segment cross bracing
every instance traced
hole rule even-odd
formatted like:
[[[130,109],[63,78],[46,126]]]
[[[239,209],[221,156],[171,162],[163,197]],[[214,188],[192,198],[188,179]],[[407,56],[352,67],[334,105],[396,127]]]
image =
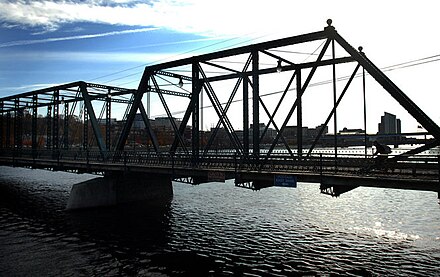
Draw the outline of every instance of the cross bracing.
[[[393,159],[401,160],[438,146],[440,137],[440,127],[431,119],[370,60],[361,48],[355,49],[336,31],[329,20],[327,27],[320,31],[206,54],[149,66],[145,68],[137,90],[80,82],[65,84],[1,98],[0,103],[2,118],[2,147],[22,147],[24,134],[23,123],[25,110],[30,114],[31,124],[32,148],[58,149],[61,145],[65,148],[72,147],[70,117],[77,114],[84,127],[81,132],[84,148],[95,147],[104,155],[110,151],[122,151],[130,145],[130,138],[134,141],[133,145],[137,145],[134,124],[136,117],[140,114],[150,151],[190,154],[194,165],[220,147],[226,147],[247,162],[264,166],[281,148],[292,158],[305,159],[310,158],[326,133],[322,127],[309,143],[303,140],[304,117],[303,102],[315,79],[317,71],[326,68],[331,74],[330,90],[333,97],[330,111],[321,111],[324,115],[323,127],[333,125],[333,135],[327,144],[334,148],[333,153],[337,157],[341,139],[338,135],[338,110],[355,77],[369,75],[404,109],[425,129],[430,138],[425,144]],[[149,97],[156,96],[159,104],[169,121],[167,132],[172,141],[164,142],[152,122]],[[267,94],[263,83],[271,76],[281,73],[287,77],[277,100],[269,104],[263,96]],[[115,105],[125,106],[125,111],[117,130],[111,121],[112,111]],[[313,54],[306,59],[295,51],[290,51],[289,47],[313,44]],[[343,65],[352,66],[347,78],[340,84],[336,74],[337,68]],[[203,123],[207,118],[206,105],[211,107],[210,115],[215,120],[208,133]],[[37,114],[46,114],[47,123],[44,132],[38,130]],[[176,106],[186,109],[178,123],[173,112]],[[294,142],[286,132],[295,121],[295,138]],[[371,146],[373,134],[365,135],[364,146]],[[221,134],[226,138],[227,146],[215,144]],[[43,145],[38,143],[38,136],[45,136],[47,143]],[[270,141],[266,140],[269,130],[272,134]],[[288,101],[292,101],[287,108],[282,105]],[[45,108],[48,112],[39,112]]]

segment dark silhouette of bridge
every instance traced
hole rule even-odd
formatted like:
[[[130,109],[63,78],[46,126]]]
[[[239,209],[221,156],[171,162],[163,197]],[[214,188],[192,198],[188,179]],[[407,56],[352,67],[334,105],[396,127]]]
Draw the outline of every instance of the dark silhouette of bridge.
[[[278,185],[277,178],[281,176],[289,180],[321,183],[321,191],[336,196],[359,186],[383,187],[435,191],[440,193],[439,173],[440,167],[437,147],[440,141],[440,128],[377,67],[369,60],[361,47],[356,50],[338,33],[328,20],[328,26],[321,31],[230,49],[145,67],[137,90],[89,83],[81,81],[0,98],[0,164],[7,165],[78,172],[103,173],[126,172],[165,176],[174,180],[196,184],[234,178],[236,185],[255,189]],[[364,125],[366,130],[367,113],[365,90],[365,77],[367,73],[425,129],[429,138],[422,144],[403,152],[393,153],[380,160],[372,156],[368,150],[375,136],[365,134],[362,139],[364,148],[355,152],[342,148],[337,131],[337,112],[342,100],[356,77],[363,77]],[[333,144],[324,151],[321,145],[324,128],[319,129],[312,141],[305,144],[303,140],[303,97],[310,86],[316,71],[324,67],[331,68],[332,78],[330,82],[334,102],[322,126],[328,126],[333,118],[334,134],[331,138]],[[287,82],[273,110],[263,100],[260,83],[265,77],[278,73],[288,74]],[[168,119],[167,136],[172,141],[166,142],[153,126],[150,111],[150,98],[154,95],[158,97]],[[290,57],[285,47],[322,43],[312,62],[298,61]],[[207,97],[218,121],[207,137],[203,127],[203,96]],[[337,90],[336,68],[343,65],[353,65],[352,73],[343,80],[345,84],[342,90]],[[171,106],[187,106],[180,122],[175,120],[168,101],[171,97],[180,99]],[[293,103],[284,112],[284,117],[280,121],[281,107],[290,91],[296,92]],[[220,149],[214,146],[214,141],[221,131],[228,139],[228,146]],[[115,107],[125,107],[121,123],[111,120]],[[294,141],[286,135],[287,125],[295,118],[296,125]],[[275,134],[268,143],[264,140],[271,125]],[[142,119],[141,127],[133,127],[137,113]],[[236,127],[237,113],[242,124],[241,131]],[[336,47],[343,50],[344,55],[336,55]],[[231,83],[233,88],[227,93],[223,92]],[[270,120],[261,127],[263,117]],[[263,60],[273,60],[272,66]]]

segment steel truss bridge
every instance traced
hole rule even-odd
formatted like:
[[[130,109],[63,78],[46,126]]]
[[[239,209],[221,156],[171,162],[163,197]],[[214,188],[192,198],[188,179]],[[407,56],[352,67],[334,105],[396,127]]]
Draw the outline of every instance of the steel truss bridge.
[[[80,81],[0,98],[0,164],[79,172],[104,173],[114,171],[126,171],[168,175],[175,180],[195,184],[234,178],[236,185],[255,189],[273,186],[275,176],[294,176],[300,181],[321,183],[321,192],[336,196],[359,186],[383,187],[435,191],[440,193],[440,166],[437,148],[440,143],[440,128],[377,67],[369,60],[361,47],[355,49],[338,33],[328,20],[328,25],[321,31],[191,57],[146,67],[137,89],[128,89]],[[371,145],[370,136],[364,135],[364,151],[353,153],[341,147],[341,137],[337,135],[337,117],[340,104],[355,78],[363,77],[364,125],[366,131],[365,74],[370,75],[381,87],[423,127],[430,138],[417,147],[398,153],[393,153],[384,159],[375,159],[366,151]],[[328,114],[312,140],[305,143],[303,133],[303,101],[317,70],[328,68],[333,78],[329,82],[333,99]],[[266,78],[281,73],[288,77],[278,100],[271,107],[264,101],[262,84]],[[163,134],[159,134],[150,115],[150,97],[157,96],[167,117],[168,142],[164,142]],[[312,61],[296,60],[286,48],[320,43]],[[218,120],[210,132],[203,131],[204,109],[203,98],[207,98]],[[336,68],[349,65],[353,67],[342,90],[337,88]],[[324,151],[320,144],[328,124],[333,124],[335,135],[331,136],[332,146]],[[176,105],[180,107],[187,105],[180,122],[175,119],[172,110]],[[111,119],[116,106],[126,111],[119,123]],[[214,143],[221,133],[226,136],[228,146],[219,149]],[[296,122],[294,142],[287,134],[288,123]],[[271,126],[274,133],[269,142],[266,138]],[[142,126],[133,126],[140,113]],[[143,145],[135,142],[144,133]],[[282,105],[289,99],[293,99],[287,108]],[[227,86],[233,88],[225,93]],[[293,90],[294,98],[288,95]],[[336,49],[343,54],[336,55]]]

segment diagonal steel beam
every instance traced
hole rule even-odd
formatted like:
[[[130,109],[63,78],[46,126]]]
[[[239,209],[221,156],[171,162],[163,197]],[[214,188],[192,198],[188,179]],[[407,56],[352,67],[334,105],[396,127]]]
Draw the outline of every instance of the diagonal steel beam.
[[[283,142],[286,147],[286,148],[291,156],[293,156],[293,153],[290,147],[284,137],[285,136],[281,136],[281,138]],[[269,117],[271,116],[269,111],[268,110],[266,106],[262,100],[260,96],[259,98],[259,101],[264,110]],[[275,123],[272,118],[272,122],[277,133],[281,132],[280,131],[276,123]],[[260,143],[261,143],[264,137],[264,136],[260,138]]]
[[[440,127],[431,119],[401,90],[378,68],[363,54],[354,49],[348,42],[337,33],[333,27],[329,26],[326,29],[330,36],[334,38],[342,48],[344,48],[355,60],[359,62],[376,81],[405,109],[427,130],[438,140],[440,140]]]
[[[101,132],[101,131],[98,124],[91,100],[91,99],[88,93],[86,84],[81,82],[80,87],[81,92],[84,100],[85,107],[87,110],[92,127],[98,146],[99,149],[102,155],[104,153],[106,149]]]
[[[240,71],[236,70],[223,66],[210,62],[207,61],[203,61],[203,63],[209,65],[213,67],[218,67],[216,68],[222,69],[227,71],[231,71],[236,73],[240,73]]]
[[[269,117],[269,121],[262,133],[260,140],[264,137],[271,123],[274,123],[274,119],[277,112],[281,105],[281,104],[290,88],[291,85],[296,75],[297,71],[296,70],[290,79],[287,86],[286,87],[274,111]]]
[[[141,101],[139,108],[139,110],[140,112],[145,125],[146,129],[151,140],[155,151],[157,154],[159,151],[159,147],[157,138],[151,126],[150,121],[147,114],[143,104]]]
[[[280,61],[282,61],[288,64],[295,66],[296,64],[286,59],[272,53],[265,50],[261,50],[259,51],[267,55]]]
[[[262,135],[261,136],[259,140],[259,143],[261,143],[271,123],[273,124],[275,129],[278,132],[276,133],[280,132],[280,131],[277,125],[274,120],[274,115],[272,115],[270,113],[263,101],[261,97],[261,96],[258,95],[258,102],[260,103],[269,119],[269,123],[266,125]],[[285,136],[281,136],[281,138],[289,153],[293,158],[293,153],[290,147],[284,137]],[[291,79],[288,86],[284,92],[277,106],[276,110],[277,110],[287,91],[290,86],[290,84],[295,76],[297,74],[295,73]],[[253,89],[255,87],[254,86],[252,82],[246,77],[247,83],[249,83],[250,84]],[[275,115],[276,111],[274,113]]]
[[[332,109],[323,125],[323,126],[327,126],[336,110],[349,87],[351,83],[355,77],[360,67],[360,64],[358,64],[347,82],[347,83],[339,97],[336,102],[336,103]],[[310,156],[317,143],[321,137],[324,131],[324,127],[322,127],[317,135],[308,152],[307,157],[311,157]]]
[[[117,142],[115,150],[118,151],[122,151],[125,145],[135,117],[136,113],[139,108],[143,95],[147,91],[148,87],[148,82],[152,72],[145,70],[142,77],[137,90],[134,94],[134,98],[129,111],[127,115],[127,119],[124,125]]]
[[[391,158],[388,159],[394,162],[405,160],[414,155],[419,154],[432,148],[436,147],[440,145],[440,141],[438,140],[434,140],[434,141],[421,146]]]
[[[316,66],[320,67],[325,66],[336,64],[341,64],[350,63],[356,61],[351,57],[340,57],[342,58],[331,59],[319,61],[303,63],[304,64],[288,65],[284,65],[281,67],[283,72],[292,71],[300,69],[305,69],[312,68]],[[253,74],[251,70],[250,72],[233,73],[215,76],[207,78],[209,82],[221,81],[238,78],[240,76],[250,76]],[[270,68],[259,69],[257,72],[260,76],[268,74],[277,73],[277,67],[272,67]]]
[[[175,135],[180,143],[185,153],[188,154],[188,151],[186,147],[183,139],[175,122],[167,104],[162,93],[160,91],[159,86],[154,76],[151,76],[151,79],[160,99],[169,119]]]
[[[239,77],[229,98],[226,104],[224,109],[225,113],[227,113],[238,90],[240,85],[243,80],[243,77]],[[206,155],[212,145],[215,138],[217,134],[221,124],[221,120],[220,119],[217,123],[215,128],[208,141],[203,154]],[[247,71],[248,68],[251,62],[251,58],[253,57],[249,56],[246,62],[242,71],[243,72]]]
[[[179,133],[182,137],[183,136],[185,129],[189,121],[189,119],[191,115],[192,114],[196,99],[193,97],[191,97],[191,99],[186,111],[182,119],[182,121],[179,128]],[[178,147],[179,141],[178,137],[175,137],[172,145],[169,152],[174,153]]]
[[[324,31],[320,31],[312,33],[306,34],[270,41],[259,43],[251,45],[230,49],[220,51],[206,54],[194,57],[186,58],[180,60],[167,62],[161,64],[153,65],[146,68],[153,72],[169,68],[182,66],[191,64],[194,62],[200,62],[223,58],[233,56],[250,53],[250,52],[263,50],[308,42],[327,38],[327,33]]]
[[[280,131],[277,135],[269,149],[267,154],[265,158],[265,162],[267,161],[281,136],[287,124],[296,108],[298,104],[298,99],[296,99],[296,100],[289,112],[284,122],[281,127]],[[311,80],[318,67],[316,64],[311,70],[305,82],[302,87],[301,94],[303,95]],[[329,45],[330,45],[331,39],[327,39],[317,59],[317,61],[320,61],[323,57]]]
[[[204,86],[207,92],[208,97],[210,100],[226,131],[228,136],[233,144],[235,149],[238,153],[242,153],[243,149],[239,140],[227,116],[226,115],[225,111],[217,98],[213,89],[209,82],[206,82],[206,76],[202,68],[199,65],[199,70],[201,74],[204,81]]]
[[[183,136],[191,115],[193,115],[194,119],[193,125],[198,125],[198,120],[196,120],[198,117],[197,109],[198,111],[198,98],[202,87],[200,84],[198,73],[198,63],[193,63],[192,66],[192,71],[193,77],[191,78],[192,84],[192,92],[190,96],[190,102],[185,113],[181,123],[179,127],[179,132],[180,136]],[[197,140],[192,139],[193,146],[192,144],[193,150],[193,156],[195,156],[198,151],[198,146],[195,146],[200,144],[199,137],[199,130],[197,130],[197,135],[195,128],[199,129],[198,126],[192,126],[193,130],[192,136]],[[170,151],[171,153],[175,153],[178,146],[179,141],[177,137],[175,137],[172,145]]]

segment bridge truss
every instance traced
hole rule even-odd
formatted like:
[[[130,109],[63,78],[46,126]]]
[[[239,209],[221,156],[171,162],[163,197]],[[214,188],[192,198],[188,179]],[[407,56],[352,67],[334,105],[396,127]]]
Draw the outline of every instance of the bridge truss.
[[[322,139],[326,129],[333,119],[334,134],[332,140],[334,163],[338,161],[340,143],[338,135],[338,107],[355,78],[368,74],[433,137],[421,146],[392,157],[395,162],[407,160],[440,144],[440,127],[432,120],[376,66],[370,61],[360,46],[357,51],[336,31],[330,19],[327,26],[321,31],[230,49],[146,67],[137,89],[129,89],[83,82],[76,82],[0,98],[0,148],[5,149],[22,149],[28,147],[34,151],[67,149],[97,150],[103,158],[110,153],[119,153],[127,149],[130,137],[136,136],[133,126],[140,114],[149,147],[148,151],[156,154],[185,155],[194,167],[217,154],[218,148],[215,144],[216,138],[223,133],[228,139],[228,147],[241,162],[252,166],[257,171],[267,167],[279,153],[280,149],[291,159],[299,162],[308,160],[319,154],[315,149]],[[330,68],[333,99],[331,108],[311,143],[305,144],[303,140],[303,100],[306,96],[316,72],[320,68]],[[171,143],[162,143],[153,125],[150,110],[150,98],[153,93],[158,97],[168,120],[169,135],[172,139]],[[265,88],[262,84],[267,77],[281,73],[288,77],[278,100],[269,104],[265,100],[262,93]],[[320,44],[312,57],[315,61],[294,58],[286,48],[311,43]],[[336,71],[338,66],[352,64],[353,68],[342,90],[337,89]],[[207,98],[217,122],[208,134],[203,125],[205,105],[202,100]],[[112,121],[112,111],[117,104],[125,111],[120,125]],[[177,122],[170,107],[177,105],[181,107],[187,105],[181,121]],[[296,123],[295,138],[293,143],[286,130],[294,119]],[[365,133],[365,159],[371,142]],[[271,129],[273,134],[269,142],[265,139]],[[287,108],[282,105],[289,99],[293,101]],[[366,126],[366,108],[364,103],[364,126]],[[296,93],[293,97],[288,94],[292,90]],[[175,99],[170,106],[169,97]],[[343,54],[336,55],[336,48]],[[268,120],[263,126],[263,118]],[[365,85],[363,89],[365,102]]]

